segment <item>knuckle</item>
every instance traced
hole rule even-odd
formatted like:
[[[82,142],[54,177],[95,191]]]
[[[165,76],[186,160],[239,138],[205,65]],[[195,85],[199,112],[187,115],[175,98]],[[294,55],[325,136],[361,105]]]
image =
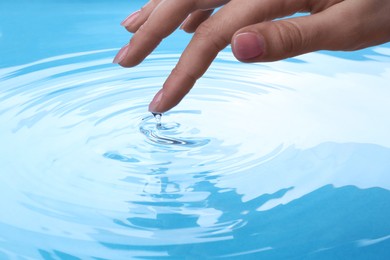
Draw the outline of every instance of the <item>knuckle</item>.
[[[155,30],[155,29],[150,27],[148,22],[145,22],[138,30],[136,34],[136,35],[133,36],[133,38],[140,38],[142,37],[145,41],[146,39],[149,44],[158,44],[164,37],[159,30]]]
[[[214,30],[212,26],[207,22],[203,22],[205,23],[200,24],[196,31],[197,37],[204,38],[210,37],[214,32]]]
[[[229,41],[224,36],[219,33],[221,31],[220,28],[217,28],[213,25],[207,21],[205,21],[199,25],[195,32],[194,37],[195,40],[207,42],[207,43],[213,45],[209,47],[211,47],[215,48],[215,50],[219,51],[223,49],[228,45]]]
[[[283,20],[285,21],[280,21],[275,23],[275,32],[277,33],[281,43],[284,53],[288,53],[292,55],[303,52],[309,46],[310,42],[303,32],[301,27],[297,24],[292,21]]]

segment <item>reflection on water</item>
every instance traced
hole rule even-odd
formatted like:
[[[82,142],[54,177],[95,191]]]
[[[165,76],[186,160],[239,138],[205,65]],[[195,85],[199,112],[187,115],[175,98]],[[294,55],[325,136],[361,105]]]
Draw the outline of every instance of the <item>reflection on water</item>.
[[[376,48],[370,60],[348,60],[318,53],[303,56],[294,60],[265,64],[237,64],[229,52],[222,53],[205,76],[179,106],[163,115],[160,122],[147,112],[147,104],[176,62],[178,54],[162,53],[154,54],[138,67],[127,70],[111,65],[111,58],[116,50],[103,50],[58,56],[15,67],[0,69],[0,134],[2,143],[0,147],[0,204],[3,209],[0,215],[0,258],[91,259],[165,258],[170,257],[200,259],[216,257],[229,258],[271,259],[332,258],[339,257],[369,259],[373,257],[390,255],[390,138],[389,104],[390,58],[388,48]]]

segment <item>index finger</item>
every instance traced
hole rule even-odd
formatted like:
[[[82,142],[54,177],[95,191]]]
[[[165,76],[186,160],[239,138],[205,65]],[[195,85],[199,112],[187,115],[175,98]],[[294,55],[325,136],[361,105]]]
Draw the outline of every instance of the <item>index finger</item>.
[[[198,27],[191,41],[180,58],[178,63],[169,76],[164,84],[162,89],[156,94],[149,106],[149,111],[159,113],[167,111],[177,105],[191,89],[195,83],[206,71],[219,52],[229,44],[235,32],[243,27],[260,22],[270,20],[289,15],[293,13],[307,9],[306,0],[298,1],[292,1],[276,0],[266,0],[262,1],[254,0],[248,0],[243,3],[243,1],[231,1]]]

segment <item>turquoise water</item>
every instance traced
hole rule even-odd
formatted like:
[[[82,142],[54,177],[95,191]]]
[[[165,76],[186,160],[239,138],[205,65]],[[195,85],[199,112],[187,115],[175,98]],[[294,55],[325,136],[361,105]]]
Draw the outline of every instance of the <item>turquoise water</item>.
[[[318,52],[274,63],[252,64],[237,63],[228,48],[220,54],[210,69],[181,104],[162,116],[160,126],[147,110],[148,103],[164,81],[191,37],[180,31],[169,38],[143,63],[135,68],[125,69],[111,63],[113,57],[130,36],[118,25],[127,14],[140,8],[145,1],[43,1],[1,0],[0,8],[0,259],[204,259],[215,258],[238,259],[388,259],[390,253],[390,43],[352,53]]]

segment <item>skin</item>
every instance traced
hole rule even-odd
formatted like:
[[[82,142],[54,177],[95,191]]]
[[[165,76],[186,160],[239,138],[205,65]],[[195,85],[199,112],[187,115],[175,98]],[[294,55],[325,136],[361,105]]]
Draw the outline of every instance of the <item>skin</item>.
[[[125,67],[136,66],[144,60],[164,38],[168,36],[181,25],[181,29],[194,34],[191,40],[177,64],[165,82],[162,89],[157,93],[149,106],[150,112],[161,113],[167,111],[177,105],[206,71],[219,52],[231,43],[235,58],[243,62],[265,62],[279,60],[319,50],[335,50],[352,51],[384,43],[390,41],[390,0],[229,0],[152,0],[130,18],[122,22],[128,31],[134,33],[129,44],[121,49],[114,61]],[[307,12],[307,16],[282,19],[298,12]],[[216,7],[222,7],[216,12],[212,13]]]

